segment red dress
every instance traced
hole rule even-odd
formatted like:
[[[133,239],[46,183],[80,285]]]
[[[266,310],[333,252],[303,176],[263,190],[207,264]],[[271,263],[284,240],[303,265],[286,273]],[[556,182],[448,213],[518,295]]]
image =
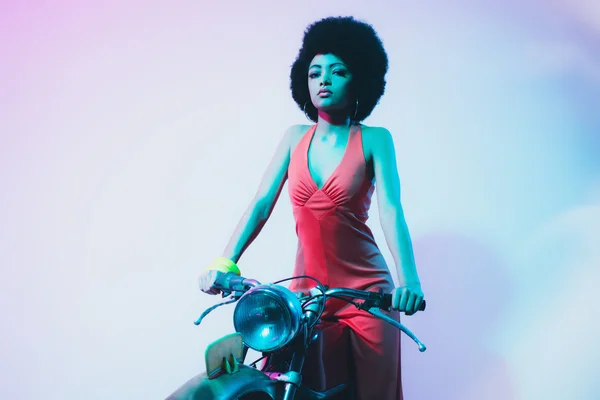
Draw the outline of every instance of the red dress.
[[[322,187],[318,188],[310,173],[308,166],[308,150],[316,129],[316,124],[308,130],[292,153],[288,173],[288,187],[296,223],[298,246],[294,275],[308,275],[319,279],[322,284],[332,287],[345,287],[366,290],[375,290],[380,288],[389,293],[394,287],[390,272],[369,228],[366,224],[374,186],[368,177],[362,142],[362,130],[359,125],[351,128],[346,149],[340,163]],[[398,400],[402,398],[400,359],[400,330],[342,301],[328,301],[324,318],[333,317],[351,328],[351,340],[356,368],[358,399]],[[294,280],[290,286],[292,290],[305,290],[315,284],[307,280]],[[392,313],[393,318],[398,318],[398,313]]]

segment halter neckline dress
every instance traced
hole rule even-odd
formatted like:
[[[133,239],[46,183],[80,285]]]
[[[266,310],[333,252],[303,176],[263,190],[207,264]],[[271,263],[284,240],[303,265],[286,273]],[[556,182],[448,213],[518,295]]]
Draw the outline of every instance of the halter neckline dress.
[[[321,283],[330,287],[343,287],[364,290],[376,290],[380,288],[389,293],[394,287],[389,270],[367,222],[374,185],[369,178],[362,142],[362,127],[351,126],[345,151],[339,164],[319,189],[309,170],[308,151],[318,125],[313,125],[303,136],[292,153],[288,170],[288,190],[292,205],[298,239],[294,276],[307,275],[317,278]],[[400,360],[400,334],[398,329],[342,301],[330,300],[322,318],[334,319],[351,327],[352,354],[356,368],[358,400],[367,399],[394,400],[402,399]],[[314,281],[303,279],[292,280],[290,288],[295,291],[306,291],[315,285]],[[391,313],[392,317],[399,319],[398,313]]]

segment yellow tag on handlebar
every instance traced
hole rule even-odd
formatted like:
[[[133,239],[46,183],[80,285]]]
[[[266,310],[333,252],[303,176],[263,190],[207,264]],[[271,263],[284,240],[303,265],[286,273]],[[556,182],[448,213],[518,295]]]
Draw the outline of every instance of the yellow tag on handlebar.
[[[224,257],[217,257],[206,269],[207,271],[212,270],[216,270],[225,273],[231,272],[237,274],[238,276],[242,274],[239,268],[236,263],[229,259]]]

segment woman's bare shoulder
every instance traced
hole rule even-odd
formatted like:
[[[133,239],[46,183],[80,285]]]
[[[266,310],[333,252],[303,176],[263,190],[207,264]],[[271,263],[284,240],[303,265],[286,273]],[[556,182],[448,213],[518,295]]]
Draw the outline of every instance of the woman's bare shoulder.
[[[368,126],[364,125],[360,124],[362,131],[372,137],[379,138],[383,136],[390,135],[390,133],[388,129],[384,127],[380,126]]]
[[[303,134],[307,132],[312,126],[313,125],[297,124],[295,125],[291,125],[287,130],[288,134],[292,136],[303,136]]]
[[[292,153],[299,142],[306,132],[310,129],[312,125],[307,125],[299,124],[297,125],[293,125],[288,128],[286,132],[286,135],[288,138],[290,146],[290,150]]]
[[[382,145],[386,146],[394,142],[391,142],[391,133],[387,128],[379,126],[371,126],[361,125],[361,129],[363,133],[363,145],[366,151],[370,152]]]

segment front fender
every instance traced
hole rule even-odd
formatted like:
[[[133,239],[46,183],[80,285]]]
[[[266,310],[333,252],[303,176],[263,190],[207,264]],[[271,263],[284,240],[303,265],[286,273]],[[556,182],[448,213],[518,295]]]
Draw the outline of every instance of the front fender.
[[[277,381],[271,379],[259,370],[243,364],[239,366],[239,371],[230,375],[225,373],[213,379],[208,379],[206,373],[199,374],[187,382],[165,400],[235,400],[246,394],[254,392],[265,392],[275,399],[279,396],[278,390],[282,390],[282,385]]]

